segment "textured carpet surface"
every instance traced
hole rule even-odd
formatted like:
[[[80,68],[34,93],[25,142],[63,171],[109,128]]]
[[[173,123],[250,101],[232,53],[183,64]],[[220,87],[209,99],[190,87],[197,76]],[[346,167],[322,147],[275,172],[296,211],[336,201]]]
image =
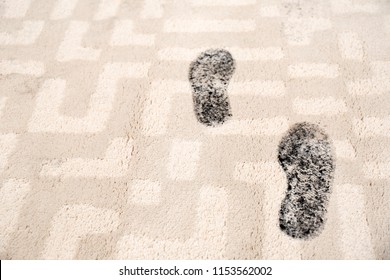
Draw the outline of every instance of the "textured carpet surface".
[[[390,259],[390,0],[194,0],[190,1],[148,0],[1,0],[0,8],[0,259],[350,259]],[[303,123],[300,135],[294,134],[296,123]]]

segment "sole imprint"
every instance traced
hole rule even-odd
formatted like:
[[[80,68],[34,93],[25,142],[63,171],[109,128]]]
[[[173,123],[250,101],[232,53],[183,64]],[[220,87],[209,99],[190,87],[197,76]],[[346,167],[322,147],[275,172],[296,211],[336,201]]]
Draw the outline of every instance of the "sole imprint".
[[[308,238],[318,235],[321,231],[325,222],[327,208],[334,172],[334,164],[332,147],[327,135],[317,125],[304,122],[293,125],[282,139],[279,145],[278,158],[280,164],[286,173],[288,182],[288,186],[285,198],[283,199],[279,215],[279,221],[280,229],[293,238],[297,238],[301,239]]]
[[[227,93],[227,87],[235,69],[235,63],[233,57],[228,51],[220,49],[210,49],[200,54],[195,61],[191,63],[189,71],[189,79],[193,92],[194,111],[198,121],[207,126],[215,126],[224,123],[228,118],[232,116],[231,110]]]

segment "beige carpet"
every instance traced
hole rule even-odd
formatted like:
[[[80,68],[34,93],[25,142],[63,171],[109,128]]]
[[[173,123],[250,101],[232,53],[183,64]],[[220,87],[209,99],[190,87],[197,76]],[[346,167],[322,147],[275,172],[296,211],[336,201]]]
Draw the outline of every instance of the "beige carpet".
[[[390,259],[390,1],[386,0],[189,0],[185,1],[155,0],[0,0],[0,259],[312,259]],[[287,189],[286,175],[278,161],[278,145],[290,127],[299,122],[311,122],[328,134],[334,152],[335,170],[324,226],[319,234],[310,238],[292,238],[279,228],[279,210]],[[202,52],[211,48],[225,49],[230,52],[235,62],[235,70],[227,88],[232,116],[223,123],[214,127],[201,124],[194,113],[193,94],[188,78],[190,65]]]

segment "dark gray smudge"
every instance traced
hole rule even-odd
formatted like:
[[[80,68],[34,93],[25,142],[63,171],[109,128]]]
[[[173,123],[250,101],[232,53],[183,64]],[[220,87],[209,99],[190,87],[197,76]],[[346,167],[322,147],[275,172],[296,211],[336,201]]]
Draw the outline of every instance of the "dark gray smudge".
[[[189,79],[193,92],[194,111],[199,122],[208,126],[214,126],[224,123],[228,118],[232,116],[231,110],[227,94],[227,87],[235,69],[235,63],[233,57],[228,51],[220,49],[210,49],[200,54],[195,61],[191,63],[189,71]]]
[[[334,165],[332,147],[327,135],[316,125],[304,122],[293,125],[282,139],[279,145],[278,158],[280,164],[286,173],[288,182],[288,186],[285,198],[283,199],[279,215],[279,221],[280,229],[293,238],[307,238],[315,236],[321,232],[326,218],[327,206],[334,174]]]

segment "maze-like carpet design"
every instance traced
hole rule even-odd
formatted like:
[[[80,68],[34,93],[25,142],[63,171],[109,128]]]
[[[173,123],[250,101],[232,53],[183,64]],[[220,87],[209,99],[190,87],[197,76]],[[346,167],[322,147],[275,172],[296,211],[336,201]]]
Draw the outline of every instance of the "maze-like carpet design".
[[[0,8],[0,259],[390,259],[390,0],[141,0],[1,0]],[[296,123],[309,123],[297,145],[291,129]],[[209,57],[200,56],[209,49]],[[307,164],[299,164],[303,157]]]

